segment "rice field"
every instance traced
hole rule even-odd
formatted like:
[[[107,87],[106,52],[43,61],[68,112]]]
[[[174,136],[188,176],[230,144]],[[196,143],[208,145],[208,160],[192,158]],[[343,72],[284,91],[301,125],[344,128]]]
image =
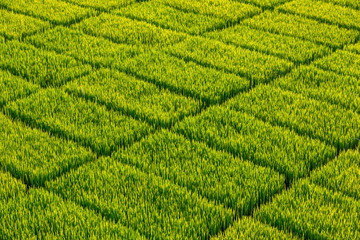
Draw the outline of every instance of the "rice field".
[[[356,0],[46,0],[0,0],[0,239],[231,239],[315,239],[360,239],[360,2]]]

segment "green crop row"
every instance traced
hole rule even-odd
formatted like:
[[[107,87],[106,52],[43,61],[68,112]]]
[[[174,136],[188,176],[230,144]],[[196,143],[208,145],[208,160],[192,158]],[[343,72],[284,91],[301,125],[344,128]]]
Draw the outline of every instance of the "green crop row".
[[[27,187],[21,181],[14,178],[7,172],[0,171],[0,206],[1,206],[8,201],[13,198],[24,193],[26,191]],[[1,213],[0,218],[1,219],[2,218],[2,214]],[[1,235],[1,228],[0,230],[0,237]]]
[[[198,116],[185,118],[185,120],[175,125],[174,130],[184,135],[190,139],[202,141],[219,150],[224,150],[245,160],[251,161],[258,165],[273,168],[286,176],[287,182],[291,182],[298,178],[306,176],[315,168],[324,164],[331,158],[335,157],[336,152],[335,148],[326,145],[318,140],[300,136],[288,129],[270,125],[252,116],[241,111],[237,112],[224,107],[211,107]]]
[[[0,6],[4,7],[10,10],[18,12],[45,20],[47,20],[55,24],[63,24],[72,23],[79,19],[84,17],[89,16],[95,12],[93,10],[84,8],[58,0],[33,0],[29,1],[25,0],[0,0]]]
[[[335,25],[330,25],[300,16],[281,13],[274,11],[267,11],[250,19],[246,19],[243,23],[254,28],[284,35],[297,37],[303,39],[326,45],[332,47],[336,48],[344,46],[344,45],[354,43],[360,35],[360,32],[355,30],[342,28]]]
[[[234,216],[233,211],[188,191],[184,188],[178,186],[167,180],[151,174],[142,172],[138,169],[121,163],[117,160],[112,158],[102,158],[93,163],[79,168],[47,184],[47,188],[67,199],[74,201],[78,204],[95,210],[110,219],[139,231],[144,236],[151,239],[208,239],[209,235],[213,235],[230,224]]]
[[[19,239],[100,239],[104,240],[111,239],[144,239],[138,232],[112,221],[108,221],[91,210],[87,210],[69,201],[65,201],[58,196],[43,189],[30,189],[28,194],[23,194],[10,200],[4,204],[0,204],[0,238],[6,240]]]
[[[49,28],[50,24],[46,22],[27,16],[19,14],[14,13],[0,8],[0,34],[10,39],[18,39],[29,34],[42,30]]]
[[[64,86],[65,91],[94,100],[109,107],[120,111],[139,119],[145,120],[152,124],[163,126],[169,126],[180,120],[185,116],[198,112],[203,104],[200,101],[172,93],[168,90],[164,89],[160,89],[153,84],[139,80],[131,76],[119,72],[106,69],[102,69],[87,76],[75,80]]]
[[[314,183],[322,186],[334,191],[342,192],[344,194],[354,198],[360,201],[360,155],[358,151],[350,150],[348,152],[342,153],[335,159],[331,162],[326,165],[322,168],[318,169],[311,174],[310,181]]]
[[[83,163],[94,159],[95,157],[91,152],[73,143],[52,137],[48,134],[25,126],[23,124],[14,122],[9,119],[0,113],[0,149],[3,149],[0,158],[0,164],[1,168],[12,173],[12,175],[23,180],[26,184],[41,186],[45,181],[58,176],[72,168],[80,165]]]
[[[358,43],[350,45],[345,46],[345,48],[343,49],[354,52],[355,53],[360,54],[360,42],[356,42]]]
[[[318,0],[297,0],[285,4],[280,6],[278,9],[282,11],[307,17],[312,18],[329,23],[338,25],[347,28],[354,28],[358,30],[360,29],[360,11],[355,10],[350,8],[344,7],[330,3],[323,2]]]
[[[166,46],[181,41],[186,35],[182,33],[178,33],[173,31],[160,28],[145,22],[134,20],[124,17],[104,13],[98,16],[86,19],[79,23],[71,27],[82,30],[86,33],[97,36],[101,36],[109,39],[117,43],[124,43],[138,45],[145,45],[150,47],[157,46]]]
[[[21,42],[13,40],[6,43],[0,43],[0,67],[9,70],[12,74],[21,75],[31,82],[36,83],[44,87],[61,85],[69,80],[87,73],[91,70],[91,66],[81,64],[71,57],[57,54],[53,52],[42,50]]]
[[[103,66],[108,67],[110,66],[121,69],[124,61],[135,56],[143,51],[143,47],[134,46],[126,44],[117,44],[107,39],[100,37],[96,37],[84,34],[82,31],[67,28],[65,27],[59,26],[55,28],[26,38],[26,41],[38,47],[68,55],[83,62],[90,64],[96,67],[100,67]]]
[[[166,51],[180,58],[197,62],[203,65],[226,70],[248,78],[254,83],[268,82],[277,76],[290,70],[293,65],[291,62],[254,51],[230,45],[225,44],[221,42],[200,37],[188,37],[183,41],[168,48]]]
[[[301,66],[293,70],[291,73],[275,82],[274,85],[279,86],[283,89],[292,91],[317,100],[329,102],[329,103],[339,105],[344,108],[352,110],[360,114],[360,83],[358,78],[336,74],[337,73],[322,70],[312,65],[309,66]]]
[[[262,203],[269,199],[271,196],[285,188],[284,177],[269,168],[260,167],[253,164],[231,156],[230,154],[214,150],[201,143],[188,140],[182,136],[163,130],[154,135],[150,135],[126,149],[118,152],[112,155],[113,159],[132,165],[147,173],[154,174],[186,188],[190,191],[206,197],[208,199],[232,208],[241,215],[250,213],[257,204]]]
[[[254,29],[244,25],[235,25],[235,26],[223,29],[223,30],[205,33],[204,36],[230,44],[241,47],[262,52],[292,61],[298,63],[305,63],[329,53],[330,53],[330,49],[328,47],[311,42],[302,40],[294,37],[280,35],[260,30]]]
[[[236,22],[246,17],[260,13],[261,10],[253,5],[245,4],[238,1],[224,0],[199,0],[195,1],[191,0],[153,0],[161,3],[181,10],[185,12],[192,12],[198,14],[212,16],[225,20],[227,22]]]
[[[25,97],[38,90],[39,88],[38,86],[32,83],[28,82],[21,78],[13,75],[11,74],[7,71],[0,70],[0,108],[8,102],[16,99],[17,98]]]
[[[272,203],[261,207],[259,211],[255,211],[254,217],[265,223],[269,224],[287,232],[290,231],[304,239],[359,239],[360,233],[359,216],[360,206],[360,202],[336,192],[330,191],[324,188],[309,183],[309,180],[297,182],[289,191],[284,192],[273,199]]]
[[[294,240],[298,238],[289,233],[282,231],[278,230],[278,229],[266,224],[264,224],[250,217],[244,217],[237,221],[224,232],[215,237],[211,238],[211,240],[276,240],[286,240],[290,239]]]
[[[66,93],[58,89],[48,89],[39,91],[27,98],[16,101],[11,103],[6,106],[6,110],[10,114],[27,122],[32,125],[53,133],[59,136],[72,139],[92,148],[96,152],[100,154],[108,154],[119,146],[127,145],[140,138],[152,131],[152,127],[144,123],[140,122],[111,110],[107,110],[105,106],[101,106],[81,98],[77,98]]]
[[[226,20],[211,16],[198,14],[191,12],[186,12],[166,5],[161,2],[157,1],[149,1],[147,2],[142,2],[130,5],[124,8],[117,9],[111,13],[128,17],[134,19],[150,22],[156,25],[164,28],[192,34],[199,34],[213,29],[214,28],[226,25]]]
[[[188,62],[178,58],[162,52],[158,52],[154,51],[138,55],[134,58],[127,61],[123,64],[127,72],[139,77],[144,78],[158,85],[165,87],[182,94],[191,96],[195,98],[200,99],[208,103],[217,103],[241,91],[248,89],[250,85],[250,81],[239,76],[199,65],[193,62]]]
[[[63,0],[70,3],[74,3],[81,6],[86,7],[92,7],[101,10],[108,10],[112,8],[119,7],[123,7],[130,4],[137,2],[137,0],[105,0],[107,1],[101,0]]]
[[[357,78],[360,78],[360,55],[355,53],[350,52],[341,50],[339,50],[334,53],[324,58],[318,60],[314,62],[314,65],[322,69],[326,70],[330,70],[339,74],[353,76]]]
[[[354,146],[357,141],[356,139],[360,136],[360,116],[352,111],[328,103],[306,98],[302,95],[288,91],[284,91],[277,87],[261,85],[246,94],[242,94],[230,100],[227,104],[230,108],[239,111],[244,111],[272,124],[289,128],[300,134],[304,134],[318,139],[334,146],[340,149],[346,149]]]
[[[360,10],[360,2],[357,0],[320,0],[324,2],[334,3],[342,6],[349,7],[359,10]]]
[[[84,62],[97,66],[104,66],[113,68],[130,73],[139,77],[145,78],[160,85],[171,89],[180,93],[185,93],[196,97],[208,102],[218,102],[235,93],[248,88],[250,85],[249,81],[234,74],[229,74],[219,71],[201,66],[192,62],[187,62],[177,58],[161,52],[151,51],[147,51],[141,46],[132,46],[124,44],[115,44],[108,40],[85,35],[81,31],[71,30],[63,27],[59,27],[49,31],[27,38],[28,41],[37,46],[66,54]]]
[[[262,8],[266,9],[273,8],[280,4],[282,4],[291,0],[237,0],[235,1],[249,3],[249,4],[253,4]]]

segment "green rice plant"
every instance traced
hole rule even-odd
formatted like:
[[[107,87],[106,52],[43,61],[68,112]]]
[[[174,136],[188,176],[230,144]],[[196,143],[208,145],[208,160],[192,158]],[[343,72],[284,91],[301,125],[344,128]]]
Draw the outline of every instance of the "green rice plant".
[[[336,24],[343,27],[347,28],[351,28],[360,29],[360,11],[330,3],[323,2],[318,0],[299,0],[295,1],[292,1],[278,7],[282,11],[307,17],[312,18],[332,24]]]
[[[12,175],[23,180],[26,183],[30,185],[42,186],[45,181],[58,176],[67,171],[71,168],[76,167],[95,158],[94,154],[74,143],[60,139],[52,137],[47,133],[27,127],[20,123],[14,122],[0,113],[0,149],[3,149],[0,158],[0,167],[12,173]]]
[[[85,145],[91,147],[92,150],[99,154],[108,154],[119,146],[125,146],[151,132],[153,128],[147,124],[135,120],[112,110],[107,110],[105,106],[101,106],[81,98],[77,98],[57,89],[48,88],[48,89],[39,91],[27,98],[17,101],[11,103],[6,106],[6,111],[13,116],[21,119],[29,124],[40,128],[62,137],[72,139]]]
[[[49,21],[55,24],[66,24],[73,23],[78,20],[91,15],[94,14],[94,10],[84,8],[58,0],[30,0],[32,1],[24,0],[0,0],[0,6],[10,10],[35,17],[45,20]]]
[[[234,216],[234,212],[185,189],[170,182],[170,181],[121,163],[117,160],[112,158],[101,158],[97,161],[83,166],[47,184],[47,188],[65,198],[75,202],[87,208],[93,209],[109,219],[137,230],[141,234],[150,239],[208,239],[210,235],[216,234],[219,230],[227,227],[231,222]]]
[[[38,86],[23,79],[19,77],[13,75],[7,71],[0,70],[0,108],[8,102],[17,99],[15,98],[20,98],[25,97],[37,91],[39,88]]]
[[[160,28],[148,23],[130,19],[125,17],[107,14],[106,12],[98,16],[86,19],[79,23],[71,27],[82,30],[86,33],[96,36],[104,37],[118,43],[124,43],[136,45],[144,45],[150,47],[163,47],[180,41],[185,38],[186,35],[182,33],[178,33],[170,30]]]
[[[226,25],[226,21],[217,17],[205,15],[198,14],[191,12],[185,12],[172,7],[166,5],[161,2],[157,1],[150,1],[146,2],[142,2],[130,5],[124,8],[117,9],[111,13],[131,18],[149,22],[161,27],[191,34],[199,34],[213,29],[222,26]]]
[[[117,44],[107,39],[92,36],[84,34],[82,31],[68,28],[61,26],[55,28],[26,38],[26,41],[40,48],[68,55],[85,63],[91,64],[96,67],[111,66],[121,68],[125,60],[135,56],[144,51],[141,47],[124,44]]]
[[[138,0],[105,0],[107,1],[101,0],[64,0],[64,1],[77,4],[78,5],[86,7],[92,7],[101,10],[108,10],[112,8],[119,7],[123,7],[130,4],[134,3]]]
[[[147,80],[163,87],[168,88],[178,93],[191,96],[197,99],[201,99],[207,103],[217,103],[241,91],[248,89],[250,86],[250,81],[237,75],[205,67],[192,62],[188,62],[160,51],[154,51],[139,55],[123,63],[123,68],[129,73]]]
[[[0,171],[0,206],[1,206],[11,199],[17,197],[17,196],[25,193],[27,188],[25,184],[23,184],[20,180],[16,179],[9,174],[11,173]],[[2,217],[2,212],[0,215],[0,220]]]
[[[355,30],[342,28],[335,25],[330,25],[316,21],[316,20],[306,18],[301,16],[282,13],[275,11],[267,11],[250,19],[243,21],[244,24],[254,28],[274,33],[297,37],[299,38],[326,45],[330,47],[337,48],[343,47],[344,45],[353,43],[360,37],[360,32]]]
[[[314,99],[327,102],[338,105],[346,109],[352,110],[360,114],[360,83],[358,78],[340,75],[336,73],[322,70],[312,65],[309,66],[301,66],[295,69],[289,74],[282,78],[274,82],[274,85],[281,87],[283,89],[292,91]]]
[[[174,8],[179,9],[185,12],[190,12],[203,15],[213,16],[224,20],[229,23],[233,22],[237,22],[247,17],[260,13],[261,9],[253,5],[241,3],[239,1],[223,0],[165,0],[153,0],[169,6]]]
[[[227,104],[230,108],[239,111],[244,111],[272,124],[288,128],[302,135],[307,135],[310,137],[319,139],[340,149],[344,149],[352,147],[355,145],[360,135],[360,116],[352,111],[343,108],[339,106],[311,99],[299,94],[288,91],[284,91],[277,87],[261,85],[249,92],[238,96],[230,100]]]
[[[292,61],[296,63],[306,63],[322,56],[330,53],[330,48],[308,41],[301,40],[301,39],[289,36],[285,36],[251,28],[247,26],[239,24],[222,30],[205,33],[204,36],[207,37],[240,47],[242,47],[272,55]]]
[[[251,217],[242,217],[226,230],[215,237],[212,237],[211,240],[270,240],[286,240],[290,239],[294,240],[298,238],[287,232],[278,230],[278,229],[266,224],[264,224],[259,221],[255,220]]]
[[[307,179],[296,183],[291,189],[276,196],[270,204],[261,206],[259,211],[255,211],[254,217],[264,223],[269,224],[286,232],[290,231],[294,234],[304,239],[358,239],[360,235],[359,216],[360,206],[360,202],[349,197],[345,196],[341,193],[330,191],[324,188],[311,184]]]
[[[360,201],[360,155],[358,151],[353,150],[349,150],[340,154],[338,157],[326,165],[319,169],[311,173],[310,181],[314,183],[327,188],[334,191],[341,192],[346,195],[354,198]]]
[[[65,201],[60,197],[41,188],[39,189],[30,189],[28,194],[20,196],[9,201],[5,204],[0,204],[0,226],[0,238],[5,240],[16,239],[101,239],[105,240],[110,239],[144,239],[138,232],[118,223],[106,220],[98,214],[93,211],[85,209],[69,201]]]
[[[65,85],[63,89],[68,92],[96,101],[109,107],[115,109],[139,119],[145,120],[150,123],[159,126],[170,126],[174,123],[180,120],[185,116],[199,112],[203,104],[199,101],[183,96],[172,93],[166,89],[161,89],[150,83],[139,80],[133,77],[117,71],[106,69],[102,69],[87,76],[75,80]]]
[[[249,3],[249,4],[253,4],[260,7],[264,9],[271,9],[279,5],[291,0],[237,0],[235,1]]]
[[[360,55],[355,53],[350,52],[341,50],[339,50],[334,53],[324,58],[318,60],[314,62],[314,65],[322,69],[332,71],[342,75],[346,75],[353,76],[357,78],[360,78]]]
[[[71,57],[62,55],[52,52],[36,48],[33,46],[14,40],[6,43],[0,44],[0,67],[8,70],[13,74],[22,76],[31,82],[39,84],[43,87],[54,86],[58,86],[72,79],[88,73],[92,68],[88,65],[83,65]]]
[[[0,8],[0,34],[10,39],[19,39],[29,34],[49,28],[50,24],[46,22],[27,16],[19,14],[14,13]]]
[[[355,53],[360,54],[360,42],[355,43],[357,44],[348,45],[344,47],[345,50],[350,51]]]
[[[326,2],[333,3],[343,6],[353,8],[359,10],[360,10],[360,2],[357,0],[322,0],[320,1]]]
[[[230,45],[225,44],[221,42],[200,37],[189,37],[183,41],[168,48],[167,52],[177,56],[186,60],[191,60],[206,66],[210,66],[215,68],[222,69],[238,74],[251,80],[253,84],[261,82],[268,82],[280,74],[282,74],[289,71],[294,64],[288,61],[254,51],[249,50]]]
[[[153,135],[150,135],[126,149],[112,154],[113,159],[136,167],[147,173],[156,175],[169,180],[175,183],[209,199],[233,209],[241,215],[246,214],[250,214],[257,205],[264,202],[276,193],[284,189],[285,185],[283,176],[271,169],[258,166],[250,162],[247,162],[239,158],[235,158],[227,153],[211,149],[203,143],[188,140],[184,137],[166,130],[163,130]]]
[[[335,157],[336,149],[317,140],[297,135],[295,132],[288,129],[271,125],[241,111],[237,112],[226,107],[218,107],[211,107],[196,117],[190,117],[186,118],[181,122],[175,125],[174,130],[190,139],[201,141],[214,148],[219,150],[223,150],[243,159],[251,161],[258,165],[274,169],[285,175],[288,184],[299,178],[309,175],[310,171],[324,164],[330,159]]]

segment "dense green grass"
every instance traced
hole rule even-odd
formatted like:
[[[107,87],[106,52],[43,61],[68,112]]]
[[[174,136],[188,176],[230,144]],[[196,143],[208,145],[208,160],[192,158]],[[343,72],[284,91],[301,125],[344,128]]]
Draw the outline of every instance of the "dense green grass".
[[[343,239],[360,239],[360,5],[358,0],[44,0],[0,0],[0,239],[213,239],[302,239],[306,240]]]

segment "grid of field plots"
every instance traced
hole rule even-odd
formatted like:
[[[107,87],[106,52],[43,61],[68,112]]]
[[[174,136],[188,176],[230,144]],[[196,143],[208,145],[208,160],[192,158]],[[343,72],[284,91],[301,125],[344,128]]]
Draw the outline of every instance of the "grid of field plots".
[[[0,239],[282,239],[360,239],[360,0],[45,0],[0,0]]]

